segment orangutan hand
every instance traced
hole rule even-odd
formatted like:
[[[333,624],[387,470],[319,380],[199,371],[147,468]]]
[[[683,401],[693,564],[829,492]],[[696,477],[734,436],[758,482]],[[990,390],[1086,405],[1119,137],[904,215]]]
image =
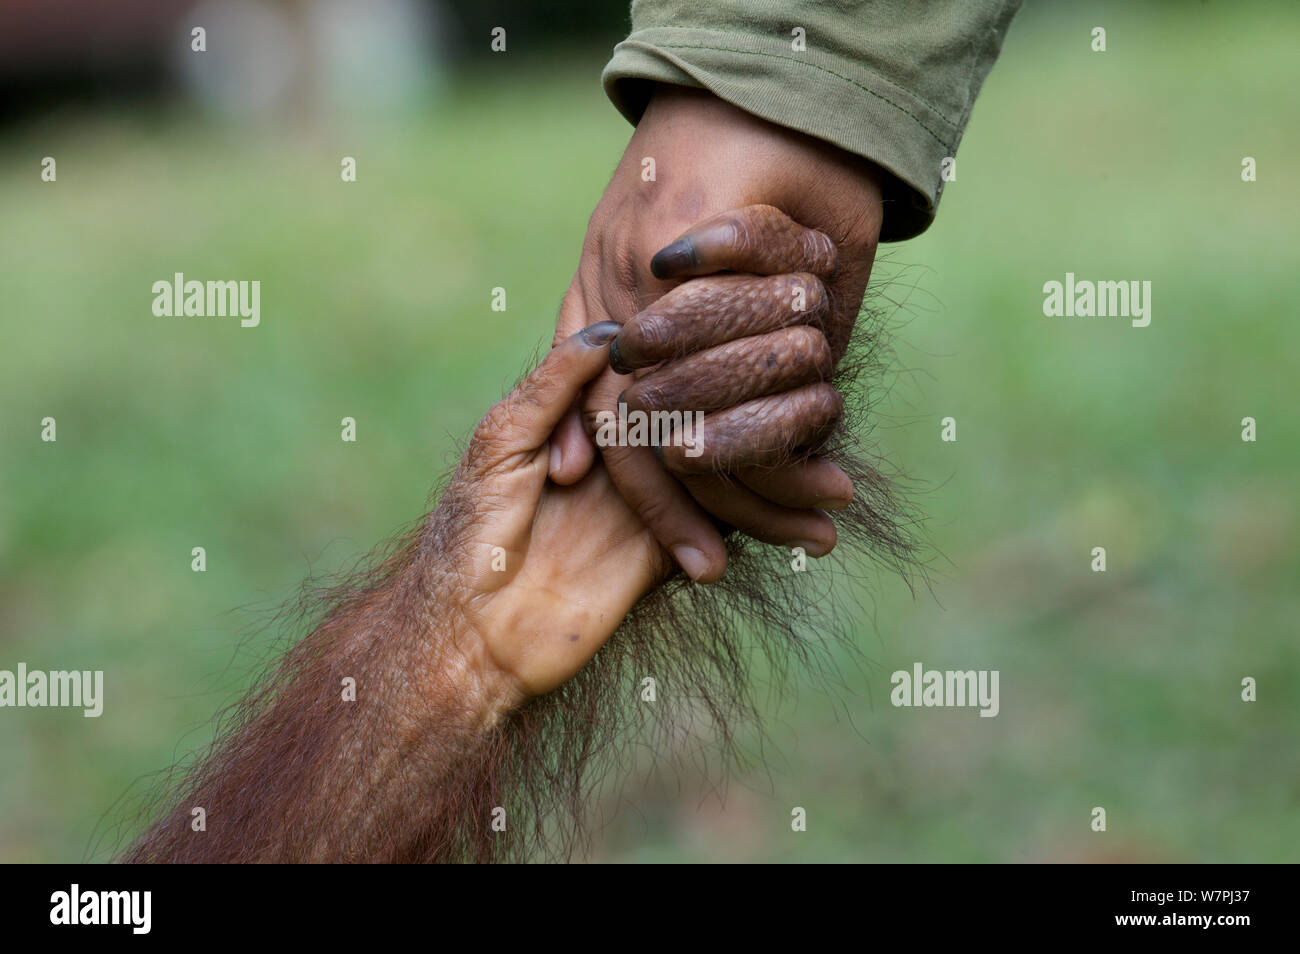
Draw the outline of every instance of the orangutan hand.
[[[715,520],[768,542],[803,547],[809,555],[824,555],[835,545],[834,525],[824,512],[845,506],[854,492],[848,477],[827,460],[806,456],[833,428],[842,402],[825,380],[844,352],[867,282],[881,223],[880,190],[875,167],[838,149],[756,118],[700,91],[662,86],[652,100],[591,220],[581,262],[560,313],[557,340],[586,324],[613,318],[626,326],[611,355],[614,367],[590,386],[551,438],[550,478],[561,485],[582,478],[594,459],[596,415],[617,410],[618,396],[626,391],[630,408],[706,411],[703,454],[692,458],[681,448],[665,448],[661,462],[648,447],[607,446],[599,448],[614,485],[691,578],[716,581],[725,569],[726,554]],[[654,159],[655,181],[643,180],[644,158]]]

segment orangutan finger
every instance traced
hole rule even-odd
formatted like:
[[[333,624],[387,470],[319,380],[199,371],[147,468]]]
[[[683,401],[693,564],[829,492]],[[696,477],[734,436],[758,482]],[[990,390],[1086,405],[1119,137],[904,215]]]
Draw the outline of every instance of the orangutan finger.
[[[727,276],[699,279],[680,285],[628,320],[610,350],[610,366],[621,375],[738,338],[761,334],[797,324],[820,325],[827,312],[827,294],[820,280],[806,272],[763,277]]]
[[[829,516],[814,510],[799,510],[783,507],[765,500],[747,488],[719,475],[686,475],[681,480],[700,505],[714,516],[737,530],[762,542],[783,546],[800,547],[810,556],[819,557],[830,553],[836,542],[835,526]]]
[[[843,399],[830,384],[817,383],[780,394],[758,398],[710,415],[688,415],[690,429],[660,448],[661,457],[668,468],[678,474],[733,472],[745,467],[778,467],[813,453],[829,438],[843,410]]]
[[[794,326],[765,334],[734,340],[674,361],[640,378],[619,397],[629,411],[660,411],[709,412],[718,411],[757,397],[778,393],[830,378],[833,368],[830,348],[822,332],[807,326]]]
[[[846,473],[828,458],[812,457],[802,461],[794,461],[780,468],[743,468],[736,473],[737,479],[764,499],[788,508],[799,509],[843,510],[852,501],[854,493],[853,483]]]
[[[606,370],[588,389],[583,401],[582,418],[585,429],[600,452],[605,468],[620,494],[661,545],[669,551],[688,576],[697,582],[714,582],[722,576],[726,566],[726,549],[719,531],[676,478],[660,465],[651,447],[622,444],[601,438],[601,429],[608,427],[604,415],[613,416],[622,379]]]
[[[695,226],[657,253],[650,263],[651,273],[659,279],[691,277],[726,270],[764,275],[804,271],[825,279],[833,278],[837,270],[837,250],[831,239],[823,233],[804,227],[771,205],[755,205],[719,214]]]

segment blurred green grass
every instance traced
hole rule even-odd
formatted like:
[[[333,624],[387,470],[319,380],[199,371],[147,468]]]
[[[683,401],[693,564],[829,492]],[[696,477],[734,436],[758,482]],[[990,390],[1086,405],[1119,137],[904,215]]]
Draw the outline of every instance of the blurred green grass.
[[[886,252],[875,285],[907,302],[895,343],[899,368],[877,431],[885,455],[920,482],[935,556],[930,591],[873,574],[875,615],[859,622],[866,667],[837,650],[847,686],[837,697],[810,690],[770,705],[766,768],[735,773],[725,797],[689,773],[631,779],[593,854],[612,860],[1295,860],[1300,831],[1297,473],[1294,177],[1300,133],[1278,106],[1295,81],[1296,14],[1287,7],[1160,6],[1024,10],[982,95],[932,233]],[[0,499],[0,666],[106,669],[106,715],[93,721],[72,710],[0,711],[0,860],[80,860],[103,813],[136,780],[207,740],[207,721],[243,682],[235,647],[256,611],[279,603],[306,574],[343,567],[416,513],[459,440],[547,340],[592,210],[628,133],[598,89],[599,58],[566,57],[465,77],[438,107],[402,126],[359,124],[255,134],[170,112],[58,116],[19,130],[0,146],[0,286],[5,332],[0,414],[5,450]],[[150,311],[152,281],[173,274],[262,280],[262,327],[155,319]],[[919,660],[931,668],[1000,669],[1002,715],[891,708],[888,673]],[[1152,280],[1153,323],[1043,318],[1041,285],[1070,271],[1082,278]],[[1109,53],[1088,51],[1093,21],[1108,27]],[[359,182],[339,182],[341,156],[357,156]],[[939,442],[939,418],[958,418],[958,443]],[[43,155],[58,159],[58,184],[38,182]],[[1107,546],[1109,572],[1089,573],[1089,551]],[[808,808],[808,832],[789,832],[791,806]],[[1092,806],[1107,807],[1109,832],[1088,831]],[[341,417],[358,419],[358,444],[338,440]],[[1258,678],[1260,702],[1238,700],[1244,675]],[[1259,182],[1239,181],[1243,155],[1259,160]],[[208,572],[190,572],[190,547],[207,547]],[[39,421],[57,417],[58,443],[39,442]],[[1259,420],[1258,443],[1238,439],[1245,415]],[[508,311],[489,310],[495,285],[508,288]]]

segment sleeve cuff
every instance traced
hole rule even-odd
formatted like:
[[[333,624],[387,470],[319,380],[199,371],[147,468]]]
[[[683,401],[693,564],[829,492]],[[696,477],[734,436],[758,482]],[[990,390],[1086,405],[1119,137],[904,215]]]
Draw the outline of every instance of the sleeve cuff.
[[[617,46],[601,77],[604,90],[620,112],[634,124],[641,118],[654,82],[703,88],[751,114],[826,141],[868,159],[892,174],[898,182],[886,192],[881,241],[898,241],[919,235],[933,220],[943,187],[941,160],[955,154],[962,130],[904,89],[855,64],[819,51],[792,52],[787,42],[769,37],[694,29],[657,27],[635,31]]]

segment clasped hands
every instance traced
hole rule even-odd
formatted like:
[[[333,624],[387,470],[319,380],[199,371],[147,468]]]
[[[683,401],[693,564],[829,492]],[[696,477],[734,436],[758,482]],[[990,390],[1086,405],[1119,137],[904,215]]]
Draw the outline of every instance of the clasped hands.
[[[854,487],[840,468],[816,454],[842,413],[842,399],[828,380],[845,349],[866,286],[881,220],[880,189],[872,166],[821,143],[760,121],[699,91],[665,88],[655,95],[591,221],[580,264],[561,309],[553,348],[532,374],[484,416],[447,493],[467,516],[454,552],[441,557],[454,564],[459,615],[474,641],[467,654],[501,708],[559,687],[590,659],[641,597],[681,568],[693,581],[714,582],[726,571],[726,529],[821,557],[836,545],[831,512],[849,503]],[[703,413],[702,446],[597,446],[601,412],[617,414],[621,403],[627,411]],[[643,155],[655,155],[659,180],[648,183],[638,175]]]

